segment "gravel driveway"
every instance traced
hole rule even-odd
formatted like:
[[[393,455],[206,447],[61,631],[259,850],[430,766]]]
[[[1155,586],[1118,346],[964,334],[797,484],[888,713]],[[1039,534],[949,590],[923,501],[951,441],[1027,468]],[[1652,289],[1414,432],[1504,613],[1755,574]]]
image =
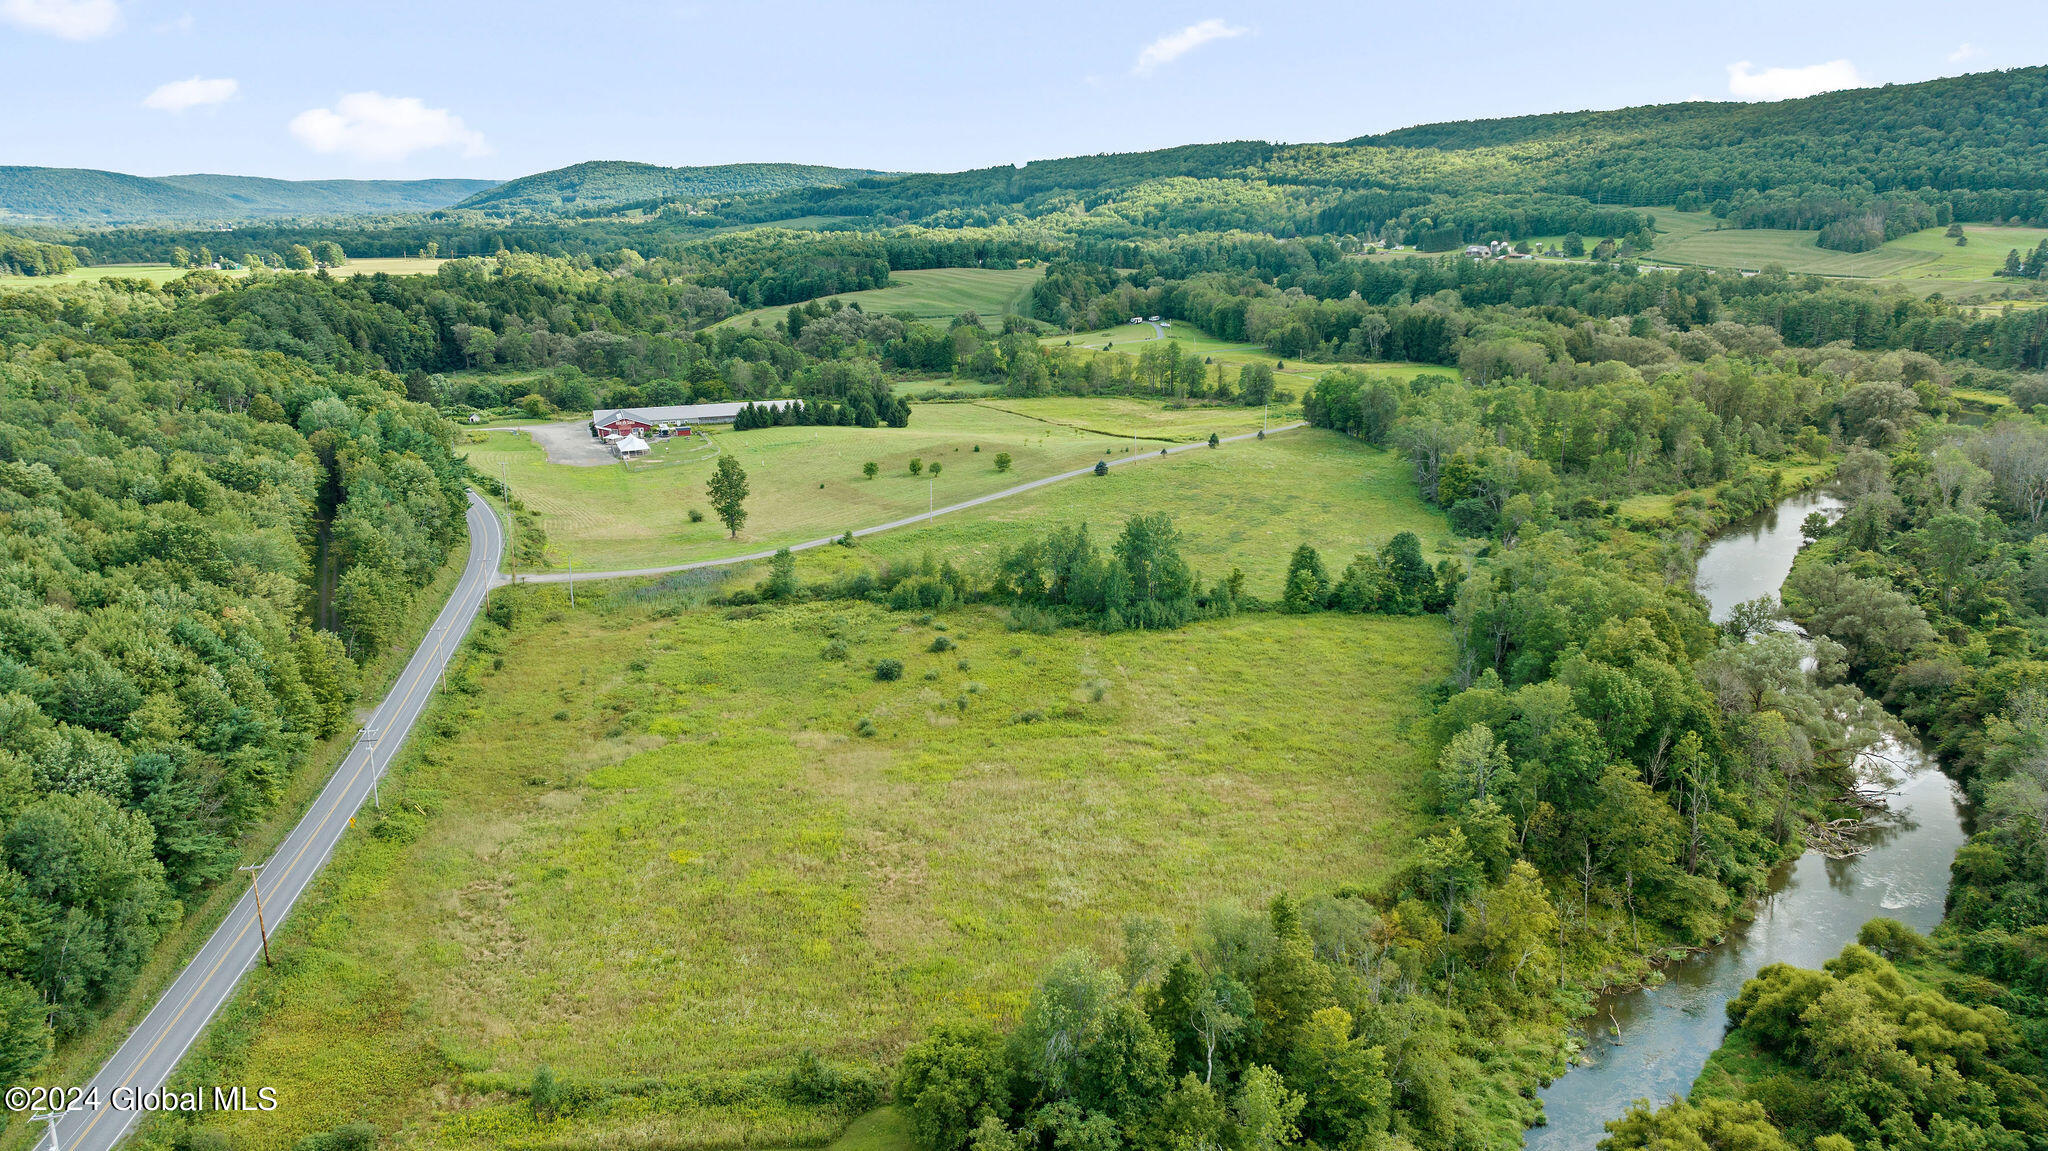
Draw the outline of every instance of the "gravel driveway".
[[[617,459],[601,440],[590,436],[587,423],[579,422],[558,422],[545,424],[521,426],[505,430],[523,431],[529,434],[534,442],[543,448],[550,462],[575,466],[599,466],[616,463]]]

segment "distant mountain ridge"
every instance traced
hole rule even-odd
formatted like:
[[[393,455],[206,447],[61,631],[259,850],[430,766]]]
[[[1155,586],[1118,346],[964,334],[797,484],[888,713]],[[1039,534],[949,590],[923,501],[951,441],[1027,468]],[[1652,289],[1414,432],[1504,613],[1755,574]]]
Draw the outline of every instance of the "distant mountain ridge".
[[[553,212],[678,197],[760,195],[826,185],[840,185],[854,180],[889,174],[875,170],[782,163],[752,163],[689,167],[669,167],[630,161],[589,161],[521,177],[471,195],[455,207],[495,212]]]
[[[0,166],[0,223],[9,220],[77,224],[115,224],[175,221],[204,222],[297,216],[354,215],[429,211],[446,207],[495,185],[496,181],[467,179],[294,181],[256,177],[204,174],[145,177],[94,169]]]

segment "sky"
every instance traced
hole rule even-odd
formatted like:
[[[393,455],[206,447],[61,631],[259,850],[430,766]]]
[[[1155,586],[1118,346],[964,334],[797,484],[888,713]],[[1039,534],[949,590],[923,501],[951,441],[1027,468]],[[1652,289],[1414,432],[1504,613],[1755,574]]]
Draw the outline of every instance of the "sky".
[[[458,0],[222,3],[170,0],[0,0],[0,164],[103,168],[145,175],[213,172],[293,178],[511,177],[585,160],[622,158],[674,166],[781,160],[900,171],[951,171],[1046,158],[1224,140],[1331,141],[1418,123],[1698,99],[1766,100],[2048,62],[2048,8],[2038,0],[1976,0],[1967,21],[1941,21],[1923,0],[1726,0],[1710,7],[1576,0],[1407,3],[1036,3],[1029,6],[913,3],[552,3]]]

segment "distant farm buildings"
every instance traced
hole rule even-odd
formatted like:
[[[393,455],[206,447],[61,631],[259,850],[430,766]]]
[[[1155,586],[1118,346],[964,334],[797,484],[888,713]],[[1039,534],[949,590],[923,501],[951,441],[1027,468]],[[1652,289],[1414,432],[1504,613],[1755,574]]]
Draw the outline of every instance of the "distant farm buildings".
[[[595,410],[592,414],[591,433],[599,438],[654,435],[663,439],[672,434],[688,435],[692,426],[700,424],[730,424],[747,404],[743,402],[712,403]],[[777,410],[796,401],[790,400],[758,400],[751,402],[758,408]]]

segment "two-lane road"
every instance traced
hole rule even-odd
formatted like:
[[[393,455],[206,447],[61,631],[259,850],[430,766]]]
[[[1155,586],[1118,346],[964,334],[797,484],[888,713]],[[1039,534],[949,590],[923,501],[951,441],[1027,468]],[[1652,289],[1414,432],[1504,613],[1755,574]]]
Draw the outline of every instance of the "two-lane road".
[[[431,698],[438,679],[480,609],[498,567],[503,547],[502,527],[489,507],[472,491],[466,516],[471,548],[463,574],[436,621],[320,795],[258,875],[265,922],[274,933],[320,871]],[[40,1145],[70,1151],[109,1151],[127,1132],[139,1114],[114,1105],[163,1087],[182,1057],[233,992],[241,976],[262,956],[254,898],[246,890],[229,915],[162,998],[91,1082],[79,1106],[56,1119]],[[213,1107],[211,1085],[205,1086],[207,1108]],[[96,1095],[97,1107],[86,1105]]]

